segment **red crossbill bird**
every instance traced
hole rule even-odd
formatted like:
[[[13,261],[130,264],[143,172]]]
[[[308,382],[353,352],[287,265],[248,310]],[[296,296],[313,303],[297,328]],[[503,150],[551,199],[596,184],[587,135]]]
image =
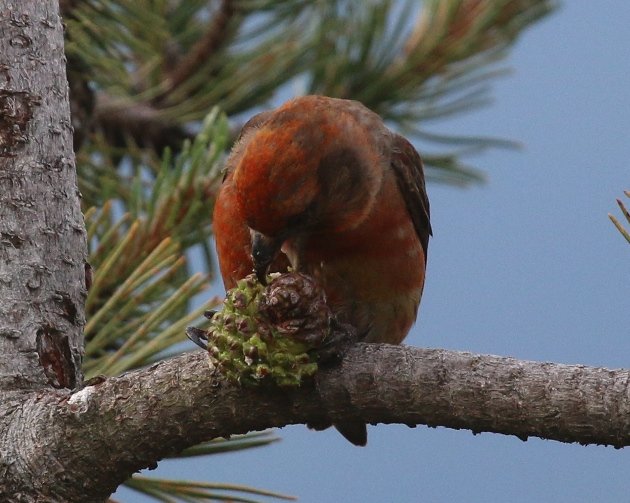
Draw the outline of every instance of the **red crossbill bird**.
[[[400,344],[415,321],[424,286],[428,243],[431,232],[429,208],[421,157],[405,138],[387,129],[380,117],[359,102],[318,96],[306,96],[289,101],[277,109],[258,114],[246,123],[227,161],[225,178],[214,209],[213,224],[221,273],[227,289],[234,287],[237,281],[254,271],[263,282],[268,272],[286,270],[287,266],[313,276],[322,287],[336,320],[355,327],[359,341]],[[357,431],[343,431],[343,427],[334,425],[354,443],[365,444],[365,424]]]

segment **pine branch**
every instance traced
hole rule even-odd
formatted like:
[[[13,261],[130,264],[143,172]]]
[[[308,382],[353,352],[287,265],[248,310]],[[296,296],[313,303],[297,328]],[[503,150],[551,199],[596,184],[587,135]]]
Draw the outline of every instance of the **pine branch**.
[[[483,178],[461,161],[462,138],[444,136],[435,142],[435,135],[426,134],[427,123],[489,103],[489,82],[503,73],[496,66],[518,36],[529,26],[553,10],[554,0],[429,0],[420,9],[415,1],[397,2],[391,0],[359,3],[347,0],[332,2],[223,0],[214,10],[201,0],[168,2],[159,9],[147,8],[147,1],[107,0],[100,2],[85,0],[73,12],[69,25],[69,54],[87,65],[98,93],[93,124],[83,121],[104,134],[113,147],[122,147],[128,138],[144,149],[162,150],[166,145],[176,151],[182,140],[190,135],[190,123],[199,119],[209,107],[219,104],[230,117],[268,104],[268,100],[279,87],[297,78],[306,83],[305,92],[355,99],[363,102],[404,133],[431,145],[451,145],[454,150],[429,154],[427,164],[435,181],[466,184]],[[464,143],[474,142],[478,149],[510,145],[493,139],[465,138]],[[450,161],[433,163],[433,159],[446,159]]]
[[[220,438],[211,440],[186,449],[172,457],[178,459],[192,457],[211,455],[232,452],[266,446],[272,443],[279,442],[280,438],[275,435],[272,430],[249,433],[245,435],[232,435],[229,439]]]
[[[184,501],[190,503],[201,503],[209,501],[222,501],[238,503],[254,503],[258,502],[248,497],[241,496],[237,494],[246,494],[284,500],[295,500],[296,498],[278,493],[254,488],[248,486],[220,483],[206,483],[191,481],[156,479],[136,475],[126,482],[126,486],[133,490],[163,501]]]
[[[222,0],[220,6],[214,14],[213,19],[209,22],[206,30],[202,37],[196,42],[191,51],[174,64],[167,81],[164,92],[157,97],[152,101],[160,103],[167,95],[184,82],[191,77],[204,62],[212,58],[218,50],[226,44],[227,40],[227,33],[231,19],[237,11],[233,0]]]
[[[22,441],[4,444],[16,450],[5,454],[9,460],[40,454],[23,442],[34,441],[51,445],[58,461],[71,468],[73,476],[63,487],[65,492],[80,491],[84,501],[108,496],[123,480],[137,470],[154,464],[157,460],[207,439],[254,430],[300,423],[323,425],[357,416],[370,423],[395,423],[436,426],[512,435],[524,440],[531,436],[566,442],[612,445],[618,448],[630,445],[630,402],[627,393],[630,371],[551,363],[530,362],[501,357],[440,350],[376,344],[358,344],[349,350],[340,364],[320,370],[315,387],[307,385],[289,391],[285,389],[241,387],[228,383],[208,368],[207,354],[187,354],[103,382],[74,393],[65,392],[33,397],[29,404],[31,414],[29,424],[15,420],[10,434]],[[36,439],[21,432],[31,424],[41,425]],[[56,477],[53,471],[42,472],[42,484],[56,485],[45,477]],[[18,412],[10,408],[5,421]],[[37,421],[37,416],[45,416],[45,421]]]
[[[611,214],[608,215],[610,219],[618,230],[626,240],[630,243],[630,231],[626,230],[616,217]],[[619,206],[623,215],[628,223],[630,225],[630,212],[621,200],[617,199],[618,206]],[[625,191],[624,193],[626,197],[630,198],[630,191]]]
[[[130,143],[126,150],[118,152],[93,151],[83,152],[79,164],[79,181],[81,190],[88,205],[97,207],[106,205],[108,200],[115,199],[132,217],[145,219],[144,242],[147,249],[167,237],[180,242],[186,248],[206,241],[210,234],[209,226],[216,188],[220,182],[223,155],[228,143],[230,134],[226,119],[217,109],[213,109],[205,118],[198,133],[193,140],[184,142],[176,156],[168,150],[159,158]],[[131,174],[122,175],[116,172],[116,165],[120,162],[117,158],[123,155],[126,162],[126,172]]]
[[[510,142],[484,138],[465,138],[443,135],[439,138],[427,132],[427,124],[489,104],[489,83],[506,72],[496,66],[505,56],[509,48],[526,28],[553,10],[555,3],[549,0],[429,0],[418,7],[416,2],[406,1],[402,10],[393,7],[400,4],[390,1],[380,2],[372,8],[339,9],[324,2],[319,29],[319,56],[311,76],[309,92],[359,100],[379,114],[408,136],[422,141],[427,145],[475,146],[477,150],[500,146],[513,146]],[[483,178],[478,171],[464,165],[461,159],[466,152],[455,151],[424,156],[429,177],[436,181],[465,185]],[[421,153],[429,149],[420,145]],[[410,19],[415,19],[410,32]]]
[[[96,93],[93,115],[93,119],[97,129],[101,131],[111,145],[125,146],[127,138],[130,138],[141,147],[151,149],[161,154],[166,147],[178,152],[184,140],[194,138],[193,134],[182,125],[164,117],[160,109],[150,103],[138,102],[122,98],[115,98],[105,92]]]
[[[114,201],[106,201],[102,209],[90,208],[85,215],[90,246],[89,261],[94,269],[92,284],[86,301],[87,323],[85,329],[86,344],[84,370],[89,377],[99,374],[113,375],[151,363],[185,339],[185,327],[201,317],[204,311],[217,305],[216,298],[190,312],[188,307],[194,296],[209,287],[209,276],[200,274],[190,275],[186,266],[185,250],[208,240],[210,233],[210,216],[212,209],[214,188],[219,177],[219,163],[228,134],[225,118],[215,109],[206,119],[194,141],[185,144],[179,156],[174,158],[167,152],[153,173],[139,170],[117,197],[129,211],[117,219]]]
[[[124,483],[126,487],[161,501],[205,502],[210,501],[247,501],[253,503],[257,501],[246,495],[261,496],[268,498],[291,500],[295,498],[273,492],[240,485],[191,481],[169,480],[153,477],[146,477],[135,474]],[[265,446],[281,440],[270,431],[252,433],[245,435],[235,435],[227,439],[219,438],[188,448],[172,458],[194,457],[233,452]]]

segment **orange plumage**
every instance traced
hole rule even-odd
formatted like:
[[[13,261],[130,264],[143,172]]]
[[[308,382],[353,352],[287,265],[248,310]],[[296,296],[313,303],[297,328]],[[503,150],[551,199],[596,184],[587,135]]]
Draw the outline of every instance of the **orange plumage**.
[[[323,287],[332,310],[339,321],[356,327],[360,341],[401,343],[415,320],[424,285],[428,241],[431,231],[422,162],[417,152],[407,140],[386,128],[380,117],[358,102],[317,96],[306,96],[289,101],[275,110],[261,113],[246,123],[227,162],[226,176],[216,204],[213,222],[221,271],[227,289],[255,269],[262,279],[268,270],[283,271],[289,263],[294,269],[314,276]]]

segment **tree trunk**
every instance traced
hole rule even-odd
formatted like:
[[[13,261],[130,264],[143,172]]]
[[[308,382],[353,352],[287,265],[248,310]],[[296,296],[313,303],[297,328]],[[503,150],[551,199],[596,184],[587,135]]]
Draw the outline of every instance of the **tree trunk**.
[[[30,423],[29,396],[56,388],[74,388],[81,384],[82,331],[84,323],[86,236],[80,208],[73,151],[63,44],[63,31],[56,0],[9,0],[0,5],[0,157],[0,386],[3,410],[0,443],[0,492],[2,501],[38,501],[37,490],[41,470],[53,470],[57,462],[43,450],[34,456],[24,439],[37,440],[37,423]],[[54,501],[49,496],[42,496],[41,501]]]

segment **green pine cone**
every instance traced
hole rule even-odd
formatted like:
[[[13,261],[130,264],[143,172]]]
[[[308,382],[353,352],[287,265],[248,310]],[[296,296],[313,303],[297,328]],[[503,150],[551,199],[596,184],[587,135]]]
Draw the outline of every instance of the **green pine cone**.
[[[313,376],[317,370],[316,358],[308,352],[319,348],[329,333],[331,316],[322,291],[317,286],[312,278],[303,274],[293,272],[285,274],[275,274],[268,277],[268,286],[261,285],[253,274],[239,281],[236,287],[228,292],[224,304],[223,310],[214,314],[207,336],[211,366],[216,368],[229,380],[243,384],[255,385],[270,381],[279,386],[290,387],[299,386],[304,380]]]

